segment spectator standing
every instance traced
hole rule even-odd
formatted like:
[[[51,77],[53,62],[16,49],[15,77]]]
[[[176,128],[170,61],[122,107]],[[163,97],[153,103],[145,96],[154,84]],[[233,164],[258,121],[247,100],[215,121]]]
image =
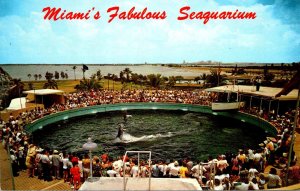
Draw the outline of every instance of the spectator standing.
[[[50,166],[49,151],[45,149],[43,152],[43,154],[41,156],[41,162],[43,171],[43,175],[44,181],[52,181],[52,178],[50,172],[51,169]]]
[[[80,179],[80,167],[79,169],[78,164],[79,163],[75,162],[72,164],[74,165],[70,170],[70,174],[72,178],[73,185],[75,190],[78,190],[80,187],[81,182]]]
[[[281,179],[277,174],[277,170],[275,168],[271,168],[268,176],[266,177],[268,177],[267,188],[270,189],[277,188],[281,187]]]
[[[59,157],[59,152],[56,150],[53,151],[52,160],[53,174],[55,178],[59,180],[61,179],[60,174],[60,165],[62,162],[62,160],[60,156]]]

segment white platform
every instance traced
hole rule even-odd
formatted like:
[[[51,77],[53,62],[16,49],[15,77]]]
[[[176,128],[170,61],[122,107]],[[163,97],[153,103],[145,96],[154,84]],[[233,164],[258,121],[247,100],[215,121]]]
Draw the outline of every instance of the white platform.
[[[197,180],[189,178],[151,178],[151,186],[150,190],[202,190],[200,186],[197,181]],[[121,177],[101,177],[100,179],[95,181],[96,182],[90,182],[86,181],[80,188],[79,190],[123,190],[123,178]],[[149,178],[126,178],[126,190],[149,190]]]

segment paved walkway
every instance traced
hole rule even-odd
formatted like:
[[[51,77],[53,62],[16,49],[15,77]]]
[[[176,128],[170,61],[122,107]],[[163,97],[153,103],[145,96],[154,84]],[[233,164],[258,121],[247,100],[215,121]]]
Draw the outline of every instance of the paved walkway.
[[[4,190],[70,190],[70,186],[62,180],[54,180],[50,182],[40,180],[36,177],[32,178],[28,178],[26,171],[24,171],[20,172],[18,177],[11,178],[13,177],[11,175],[10,162],[7,156],[6,150],[4,149],[2,144],[1,143],[0,150],[0,161],[1,161],[0,165],[1,173],[1,189]],[[14,188],[13,185],[13,181],[14,183]]]
[[[296,131],[296,138],[294,144],[294,150],[297,157],[297,163],[300,167],[300,129],[299,127]]]

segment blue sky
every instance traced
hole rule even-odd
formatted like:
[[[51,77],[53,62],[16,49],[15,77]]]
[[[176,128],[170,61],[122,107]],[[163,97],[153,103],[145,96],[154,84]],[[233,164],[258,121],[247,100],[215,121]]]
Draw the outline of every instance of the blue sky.
[[[0,64],[21,63],[55,63],[59,64],[74,63],[173,63],[204,61],[210,60],[225,62],[270,62],[275,63],[300,61],[300,24],[299,20],[300,12],[300,0],[188,0],[184,1],[176,0],[0,0]],[[188,4],[193,11],[235,11],[235,10],[256,12],[257,16],[256,20],[210,20],[205,26],[201,20],[186,21],[178,21],[179,9]],[[164,20],[122,21],[118,20],[108,23],[108,16],[106,11],[109,7],[119,5],[122,10],[128,10],[134,5],[139,11],[146,7],[151,11],[166,11],[168,17]],[[78,21],[54,21],[43,20],[42,8],[47,7],[60,7],[69,11],[80,11],[85,12],[93,7],[101,12],[102,18],[98,20]]]

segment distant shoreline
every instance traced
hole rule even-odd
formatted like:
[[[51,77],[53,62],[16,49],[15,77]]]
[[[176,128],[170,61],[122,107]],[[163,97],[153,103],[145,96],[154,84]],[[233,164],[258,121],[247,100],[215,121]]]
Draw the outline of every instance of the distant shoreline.
[[[211,70],[216,70],[220,69],[222,74],[230,75],[232,71],[242,69],[246,74],[242,76],[252,77],[256,75],[263,75],[264,70],[268,70],[269,72],[279,76],[283,74],[287,75],[292,72],[294,68],[293,64],[271,64],[253,63],[235,64],[211,63],[205,62],[207,63],[201,63],[193,64],[189,63],[175,64],[153,64],[149,63],[143,64],[86,64],[90,69],[86,71],[85,76],[90,77],[96,71],[101,70],[101,74],[104,76],[108,74],[112,75],[113,74],[119,76],[120,72],[127,68],[133,73],[145,75],[154,74],[160,74],[165,77],[176,76],[181,76],[185,79],[193,79],[203,74],[207,74],[211,73]],[[0,67],[2,68],[12,76],[12,78],[19,78],[22,80],[30,80],[30,77],[34,78],[35,74],[39,75],[40,74],[44,77],[46,72],[50,72],[52,73],[57,72],[61,73],[62,72],[67,73],[70,79],[75,78],[75,73],[78,78],[82,77],[82,64],[1,64]]]
[[[29,64],[21,63],[12,63],[0,64],[0,66],[4,66],[13,65],[17,66],[18,65],[22,66],[27,65],[39,65],[50,66],[48,65],[57,66],[55,65],[59,66],[63,65],[68,66],[75,66],[73,65],[79,66],[84,64],[90,66],[136,66],[147,65],[151,65],[156,66],[154,65],[167,66],[171,65],[174,66],[184,66],[182,67],[189,66],[193,66],[195,67],[200,66],[198,67],[206,66],[204,67],[213,66],[219,66],[219,65],[224,67],[229,66],[233,66],[237,65],[241,67],[242,66],[256,66],[275,65],[277,66],[282,64],[287,65],[293,64],[291,63],[263,63],[243,62],[230,63],[206,62],[196,62],[194,63],[131,63],[120,63],[114,64],[110,63],[104,64],[103,63],[101,64],[91,63],[93,64],[88,63],[84,63],[78,64],[79,63],[71,64],[58,64],[44,63],[36,64],[27,63]]]

